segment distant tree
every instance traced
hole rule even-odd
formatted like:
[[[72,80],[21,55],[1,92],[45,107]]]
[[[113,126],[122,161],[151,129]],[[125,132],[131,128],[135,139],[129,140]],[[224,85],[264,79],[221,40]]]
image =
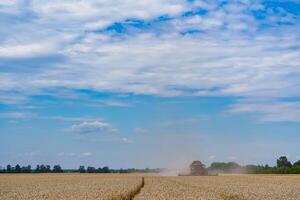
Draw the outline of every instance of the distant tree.
[[[105,166],[104,168],[103,166],[102,173],[110,173],[110,171],[109,167]]]
[[[241,167],[238,163],[234,162],[229,162],[228,164],[227,162],[228,168],[233,169],[240,168]]]
[[[6,171],[9,173],[12,172],[12,168],[11,165],[7,165]]]
[[[37,165],[35,171],[36,173],[40,173],[41,172],[40,167],[40,165]]]
[[[21,169],[21,173],[31,173],[31,166],[29,165],[27,166],[22,166]]]
[[[30,173],[31,173],[31,165],[28,165],[27,168],[27,172]]]
[[[50,165],[46,165],[45,173],[46,172],[47,173],[51,172],[51,168]]]
[[[209,168],[209,171],[217,172],[230,173],[235,173],[242,169],[242,168],[238,163],[234,162],[230,162],[226,163],[222,162],[214,162],[214,164],[213,162]]]
[[[246,165],[245,168],[246,172],[251,174],[256,173],[257,173],[257,170],[258,166],[254,165]]]
[[[86,171],[84,166],[80,166],[78,171],[81,173],[85,173]]]
[[[96,168],[96,172],[99,173],[103,173],[103,171],[101,167],[100,166],[97,170]]]
[[[89,167],[91,166],[87,167],[87,172],[90,173],[95,173],[96,171],[97,170],[93,167]]]
[[[267,163],[264,167],[265,169],[269,169],[270,167]]]
[[[19,164],[18,163],[15,167],[15,173],[21,173],[21,168]]]
[[[299,160],[292,165],[294,166],[300,166],[300,160]]]
[[[46,171],[46,166],[42,164],[41,166],[40,164],[40,172],[42,172],[42,173]]]
[[[40,172],[45,173],[47,169],[45,165],[43,164],[41,165],[40,166]]]
[[[21,173],[26,173],[27,171],[27,167],[23,166],[21,168]]]
[[[62,173],[63,171],[60,165],[54,165],[53,168],[52,172],[57,173]]]
[[[213,162],[210,167],[211,169],[218,170],[226,170],[228,168],[227,163],[221,162]]]
[[[282,156],[278,159],[277,160],[277,167],[292,167],[292,165],[290,161],[289,162],[286,156]]]

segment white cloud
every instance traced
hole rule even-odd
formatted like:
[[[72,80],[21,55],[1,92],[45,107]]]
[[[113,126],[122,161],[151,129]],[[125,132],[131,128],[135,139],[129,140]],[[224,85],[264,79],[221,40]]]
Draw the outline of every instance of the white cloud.
[[[52,53],[52,54],[59,53],[62,48],[70,42],[73,43],[75,39],[82,37],[85,31],[97,30],[102,29],[116,22],[122,21],[135,18],[149,20],[162,15],[176,16],[185,10],[190,8],[192,4],[184,0],[170,0],[172,1],[150,0],[137,1],[129,0],[118,0],[114,1],[100,0],[92,0],[88,1],[78,0],[69,0],[65,1],[55,0],[51,1],[45,0],[36,0],[28,1],[17,0],[7,1],[5,0],[0,2],[0,15],[4,14],[3,19],[0,24],[3,27],[9,26],[9,29],[1,28],[0,35],[0,57],[11,58],[19,58],[30,57]]]
[[[250,98],[269,98],[272,103],[280,98],[292,98],[300,96],[298,88],[300,81],[300,40],[297,33],[299,17],[285,11],[281,11],[280,15],[270,11],[264,20],[259,21],[253,16],[252,11],[266,9],[257,1],[238,1],[230,2],[222,7],[216,2],[195,1],[191,4],[184,0],[145,0],[141,1],[125,0],[110,1],[102,0],[83,1],[79,0],[57,1],[34,0],[22,7],[19,1],[2,1],[0,9],[15,9],[19,12],[30,13],[35,17],[16,23],[12,23],[9,30],[0,30],[0,57],[12,59],[28,58],[36,56],[57,55],[64,57],[64,61],[48,66],[47,62],[38,67],[33,64],[26,69],[33,72],[26,74],[17,71],[10,73],[0,72],[0,101],[6,103],[14,100],[10,91],[17,91],[20,96],[29,96],[50,88],[89,89],[103,92],[130,93],[164,96],[183,96],[187,95],[210,96],[228,96]],[[111,24],[134,18],[149,21],[163,15],[173,16],[174,19],[161,22],[148,29],[117,36],[106,32],[92,33],[90,29],[101,29]],[[299,107],[297,103],[281,103],[271,108],[252,104],[254,112],[257,106],[266,110],[261,112],[263,121],[298,121],[300,113],[288,111]],[[199,7],[206,9],[207,13],[203,15],[180,17],[186,11],[196,11]],[[284,21],[294,25],[280,27],[275,24],[283,21],[281,14],[285,16]],[[105,103],[110,106],[127,106],[123,103],[110,101]],[[243,112],[243,104],[238,104],[232,109],[238,112]],[[263,24],[273,25],[273,29],[260,30]],[[195,30],[201,33],[182,35],[181,33]],[[285,112],[280,117],[278,109]]]
[[[243,39],[239,40],[235,39],[228,41],[224,41],[213,38],[209,39],[185,37],[177,35],[171,35],[160,38],[147,34],[137,36],[121,41],[103,41],[101,46],[97,45],[98,36],[91,34],[88,40],[80,45],[69,50],[75,56],[71,64],[74,76],[81,77],[73,81],[64,76],[71,68],[67,66],[59,67],[59,73],[64,72],[58,77],[54,69],[36,78],[38,84],[53,84],[57,86],[61,85],[78,88],[91,88],[96,90],[109,91],[131,92],[141,94],[151,94],[164,96],[181,95],[206,95],[261,96],[293,96],[298,95],[297,90],[289,89],[300,81],[295,79],[288,79],[284,77],[297,75],[300,71],[296,67],[299,62],[298,52],[283,50],[287,45],[297,41],[292,38],[280,38],[286,42],[274,43],[279,38],[273,37],[267,37],[248,40]],[[76,62],[89,66],[90,71],[84,71]],[[190,93],[188,89],[194,89],[194,94]],[[42,77],[44,83],[39,82]],[[83,52],[80,49],[88,49]],[[215,90],[212,88],[220,88]]]
[[[71,152],[72,153],[67,153],[61,152],[56,154],[58,155],[56,156],[66,156],[71,157],[76,156],[76,154]]]
[[[258,119],[263,122],[272,122],[270,121],[277,122],[283,121],[296,122],[300,122],[300,103],[298,102],[293,102],[271,101],[273,100],[264,101],[260,102],[256,100],[256,101],[243,101],[234,105],[231,107],[231,111],[237,113],[252,113],[258,115]]]
[[[217,157],[215,155],[211,155],[207,158],[210,160],[213,160]]]
[[[87,118],[78,117],[74,117],[58,116],[38,116],[39,119],[51,120],[66,121],[81,121],[89,119]]]
[[[20,0],[1,0],[0,5],[0,15],[1,13],[10,14],[16,14],[18,11],[17,7],[20,2]]]
[[[101,105],[115,107],[128,107],[131,105],[125,102],[113,100],[102,100],[104,101],[99,101],[98,103]],[[97,105],[97,101],[96,104]]]
[[[0,102],[4,103],[5,104],[18,104],[27,100],[27,96],[23,94],[21,95],[11,94],[13,93],[7,92],[0,92]],[[5,88],[5,85],[7,85],[3,80],[4,84],[3,85],[1,79],[0,81],[0,86],[4,86]],[[8,89],[7,87],[6,90],[7,90],[12,87],[10,85]]]
[[[71,62],[44,69],[38,73],[33,73],[28,77],[21,74],[2,74],[4,80],[15,80],[10,82],[4,81],[3,88],[23,90],[30,88],[38,91],[45,88],[58,87],[65,87],[71,89],[79,89],[86,88],[98,91],[106,91],[164,96],[198,95],[203,96],[232,96],[250,98],[267,98],[271,99],[296,97],[300,95],[297,87],[300,83],[300,67],[300,51],[292,47],[299,43],[298,38],[291,36],[275,36],[266,35],[255,38],[237,38],[226,41],[212,37],[208,38],[183,36],[175,34],[160,37],[150,34],[142,34],[132,37],[123,38],[123,40],[111,40],[100,34],[88,34],[85,40],[73,46],[69,46],[63,53]],[[283,112],[290,108],[297,107],[298,103],[287,103],[280,108]],[[280,117],[294,120],[300,117],[293,110],[294,116],[286,117],[280,113],[278,120],[280,122]],[[124,106],[116,102],[103,102],[111,106]],[[276,112],[269,116],[265,115],[264,121],[271,121]],[[235,111],[242,111],[242,104],[235,105]],[[259,105],[250,105],[270,110],[271,106],[264,107]],[[255,107],[252,111],[258,111]],[[285,115],[292,115],[290,112]]]
[[[107,123],[100,121],[86,121],[79,124],[76,124],[72,125],[70,131],[74,132],[75,133],[83,134],[96,133],[100,133],[107,132],[111,130],[111,126]]]
[[[146,129],[137,127],[137,128],[134,129],[134,132],[139,134],[143,134],[148,132]]]
[[[91,156],[93,154],[90,152],[85,152],[81,153],[81,156]]]
[[[47,120],[63,121],[70,122],[78,122],[83,121],[94,123],[98,123],[98,121],[95,121],[95,119],[91,117],[78,117],[62,116],[40,115],[36,113],[32,112],[13,111],[9,112],[4,112],[0,113],[0,118],[11,119],[28,119]],[[29,106],[29,110],[33,108]],[[106,124],[102,122],[100,123],[103,123],[103,126]],[[20,107],[24,109],[25,105],[24,107]],[[85,122],[81,123],[84,124]],[[109,126],[108,123],[107,126]],[[74,125],[75,127],[77,126],[75,125]]]
[[[34,117],[35,115],[34,113],[20,112],[2,112],[4,113],[0,113],[0,118],[16,119],[24,119]]]
[[[231,161],[236,161],[237,159],[237,157],[235,156],[230,156],[227,158]]]
[[[133,141],[127,138],[123,137],[124,138],[121,138],[122,143],[126,143],[129,144],[133,143]]]
[[[35,43],[37,44],[31,43],[33,44],[18,44],[13,46],[11,43],[10,46],[4,46],[0,47],[0,57],[13,58],[19,58],[31,56],[39,56],[39,55],[48,53],[53,52],[51,45],[46,43],[45,44],[39,43]]]
[[[141,18],[145,19],[165,14],[169,14],[171,15],[178,14],[184,10],[188,8],[189,4],[183,0],[160,1],[162,0],[144,0],[140,1],[126,0],[117,0],[113,1],[101,0],[95,0],[87,1],[79,0],[73,1],[75,0],[62,1],[56,0],[52,1],[40,0],[33,0],[31,4],[34,11],[38,13],[41,17],[50,19],[55,20],[67,20],[71,19],[76,20],[86,20],[101,19],[105,21],[109,20],[112,24],[115,21],[122,20],[125,18]]]
[[[70,152],[68,153],[64,152],[59,152],[61,153],[57,153],[56,155],[62,157],[75,157],[73,156],[79,157],[83,156],[85,157],[93,155],[91,154],[93,153],[89,152],[76,153]]]
[[[22,154],[20,154],[20,156],[24,156],[31,157],[41,155],[41,153],[35,152],[26,152]]]

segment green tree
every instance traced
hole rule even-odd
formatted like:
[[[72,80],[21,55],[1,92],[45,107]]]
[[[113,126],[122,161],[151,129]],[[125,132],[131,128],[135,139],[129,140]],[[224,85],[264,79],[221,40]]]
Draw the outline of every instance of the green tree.
[[[110,171],[109,167],[105,166],[104,168],[103,166],[102,172],[105,173],[110,173]]]
[[[46,165],[45,173],[46,172],[47,173],[51,172],[51,168],[50,165]]]
[[[282,156],[278,159],[277,160],[277,167],[291,167],[292,165],[290,161],[289,162],[286,156]]]
[[[87,172],[90,173],[95,173],[96,171],[97,170],[93,167],[89,167],[91,166],[87,167]]]
[[[78,171],[81,173],[85,173],[86,171],[84,166],[80,166]]]
[[[62,173],[63,171],[60,165],[54,165],[53,168],[52,172],[57,173]]]
[[[15,173],[21,173],[21,168],[19,164],[18,163],[15,167]]]
[[[26,170],[27,170],[28,173],[31,173],[31,165],[28,165]]]
[[[214,162],[214,164],[213,162],[209,168],[210,171],[214,171],[221,172],[230,173],[237,172],[237,171],[242,169],[242,168],[238,163],[234,162],[230,162],[226,163],[222,162]]]
[[[12,172],[12,168],[11,165],[7,165],[6,171],[9,173]]]
[[[24,173],[31,173],[31,166],[29,165],[27,166],[22,166],[21,168],[21,172]]]
[[[45,165],[43,164],[41,165],[40,166],[40,171],[41,173],[45,173],[47,169]]]
[[[40,171],[40,165],[37,165],[35,171],[36,173],[40,173],[41,169]]]

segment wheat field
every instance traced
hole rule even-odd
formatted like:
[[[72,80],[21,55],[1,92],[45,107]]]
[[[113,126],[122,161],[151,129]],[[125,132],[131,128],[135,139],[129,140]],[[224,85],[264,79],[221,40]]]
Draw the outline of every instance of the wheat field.
[[[183,199],[192,200],[207,200],[205,199],[212,200],[218,199],[229,200],[300,200],[300,176],[282,176],[241,175],[237,176],[211,176],[195,177],[191,176],[181,177],[145,177],[145,186],[137,196],[136,199],[141,200],[179,200]]]
[[[140,174],[109,174],[105,175],[101,174],[28,174],[10,175],[0,175],[0,200],[65,200],[129,200],[133,199],[138,200],[300,200],[300,176],[280,176],[258,175],[215,176],[205,176],[201,177],[185,176],[164,176]]]
[[[0,200],[74,200],[111,200],[109,199],[118,200],[126,200],[132,199],[136,192],[141,187],[142,181],[142,177],[138,175],[113,175],[91,174],[34,174],[26,175],[0,175]]]

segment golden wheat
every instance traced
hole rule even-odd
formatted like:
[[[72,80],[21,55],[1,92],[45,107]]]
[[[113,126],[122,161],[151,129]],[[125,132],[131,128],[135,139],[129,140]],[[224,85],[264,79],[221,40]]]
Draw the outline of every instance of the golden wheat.
[[[242,200],[300,200],[300,176],[252,176],[215,176],[193,177],[145,177],[145,186],[137,198],[139,200],[153,200],[157,199],[166,200],[175,200],[188,199],[192,200],[205,199]]]
[[[174,177],[146,177],[145,180],[145,187],[141,190],[140,194],[137,195],[135,199],[138,200],[180,200],[194,200],[192,199],[199,200],[218,200],[222,197],[218,194],[205,189],[199,188],[190,187],[189,185],[178,183],[180,182],[173,181]],[[176,179],[181,179],[181,177],[176,177]]]
[[[142,184],[142,177],[133,175],[110,175],[88,174],[34,174],[30,175],[0,175],[0,200],[45,200],[43,199],[52,200],[97,200],[107,200],[111,199],[118,200],[118,199],[123,200],[131,199]]]
[[[33,174],[23,175],[0,175],[0,200],[84,200],[162,200],[258,200],[300,200],[300,176],[266,176],[262,175],[236,176],[207,176],[199,177],[185,176],[179,177],[168,177],[140,174],[128,174],[124,175],[116,174],[109,174],[105,175],[97,174]],[[143,185],[143,180],[142,176],[144,176],[145,183]]]

